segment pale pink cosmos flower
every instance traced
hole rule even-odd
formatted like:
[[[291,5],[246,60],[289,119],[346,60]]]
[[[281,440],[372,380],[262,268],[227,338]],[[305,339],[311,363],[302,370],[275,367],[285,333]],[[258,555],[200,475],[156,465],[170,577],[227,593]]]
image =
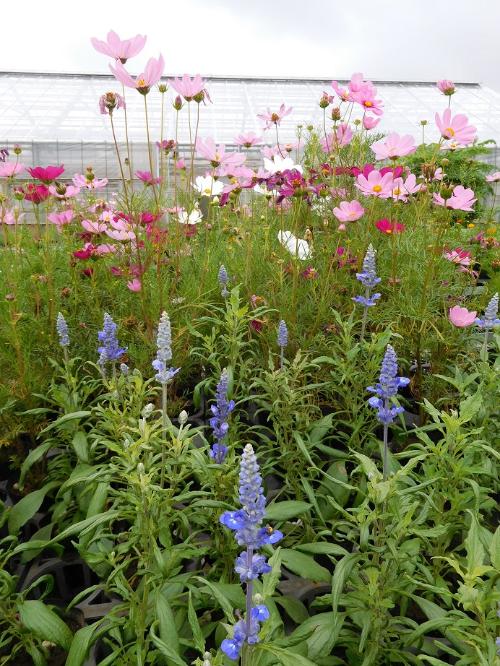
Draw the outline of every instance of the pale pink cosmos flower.
[[[75,186],[81,188],[85,188],[90,190],[95,189],[100,189],[104,188],[108,183],[108,178],[99,179],[95,177],[89,180],[85,175],[81,174],[75,174],[72,180]]]
[[[474,323],[477,315],[477,311],[469,311],[465,308],[459,306],[455,306],[450,308],[448,313],[450,322],[455,326],[462,328],[470,326]]]
[[[130,281],[127,282],[127,286],[129,290],[133,292],[137,292],[141,291],[142,285],[141,281],[139,278],[135,278]]]
[[[22,221],[23,216],[24,218],[24,213],[20,213],[19,209],[8,209],[0,206],[0,224],[13,225]]]
[[[99,105],[100,113],[104,115],[110,115],[116,110],[120,108],[126,108],[125,99],[120,95],[114,92],[107,92],[99,97]]]
[[[89,233],[94,234],[100,234],[105,232],[108,227],[106,223],[89,220],[86,219],[81,222],[83,229]]]
[[[106,41],[102,41],[95,38],[91,38],[91,43],[98,52],[118,60],[123,64],[130,58],[138,54],[143,48],[147,39],[146,36],[138,35],[129,39],[121,40],[116,32],[112,31],[107,33]]]
[[[117,250],[116,246],[112,244],[98,244],[94,249],[95,253],[99,256],[103,256],[107,254],[111,254],[116,252]]]
[[[449,96],[453,95],[456,91],[455,85],[452,81],[448,80],[439,80],[436,85],[440,92],[442,92],[444,95]]]
[[[238,135],[234,140],[234,144],[242,146],[246,148],[249,148],[262,142],[262,137],[257,135],[251,131],[247,133]]]
[[[341,101],[345,102],[352,101],[351,90],[347,87],[341,87],[337,81],[331,81],[331,85],[335,92],[341,100]]]
[[[380,118],[374,118],[365,114],[363,117],[363,126],[366,130],[370,130],[376,127],[380,121]]]
[[[349,85],[352,100],[362,106],[364,110],[380,117],[383,113],[382,107],[384,105],[380,99],[376,99],[377,91],[376,87],[371,82],[363,80],[363,74],[354,74]]]
[[[246,161],[246,156],[241,153],[226,153],[224,144],[216,145],[213,139],[209,138],[205,139],[198,138],[195,145],[196,150],[199,155],[210,161],[210,162],[213,167],[217,167],[221,165],[241,166]]]
[[[208,95],[205,87],[206,83],[198,73],[192,79],[188,74],[184,74],[182,78],[173,78],[170,82],[171,87],[183,97],[188,102],[193,100],[201,102]]]
[[[392,187],[392,196],[395,201],[406,201],[409,195],[418,193],[421,189],[422,186],[416,182],[416,176],[410,173],[405,180],[400,177],[394,179]]]
[[[61,187],[57,185],[50,185],[48,189],[50,193],[54,196],[59,199],[64,199],[73,197],[77,196],[80,192],[80,188],[76,186],[72,185],[64,185]]]
[[[360,203],[356,199],[349,202],[345,201],[340,202],[339,206],[334,208],[333,212],[336,218],[341,222],[352,222],[360,219],[364,214],[364,209]]]
[[[443,257],[453,263],[461,266],[466,267],[470,266],[472,259],[471,253],[461,248],[457,248],[454,250],[444,252]]]
[[[476,127],[468,125],[468,118],[463,114],[457,114],[452,117],[451,109],[447,108],[441,116],[437,113],[435,115],[435,122],[442,137],[447,140],[452,140],[459,145],[469,145],[476,139]]]
[[[58,213],[54,212],[47,215],[47,219],[51,222],[56,225],[59,230],[63,227],[62,226],[70,224],[74,216],[74,211],[71,209],[69,209]]]
[[[118,80],[126,86],[138,90],[138,92],[144,95],[148,94],[152,86],[156,84],[161,79],[164,69],[164,60],[161,54],[158,59],[150,58],[147,63],[144,72],[140,74],[134,79],[125,69],[120,61],[117,61],[116,66],[109,65],[111,71],[116,78]]]
[[[486,181],[489,182],[496,182],[500,181],[500,171],[498,171],[486,176]]]
[[[361,192],[367,196],[375,196],[379,198],[388,198],[392,196],[393,175],[392,172],[388,172],[383,175],[379,171],[374,169],[366,177],[362,174],[358,174],[355,185]]]
[[[348,145],[351,141],[353,137],[353,132],[347,123],[341,123],[334,131],[330,133],[325,137],[321,139],[321,145],[324,152],[327,153],[344,146]]]
[[[451,197],[445,201],[443,197],[438,193],[434,193],[433,197],[433,201],[436,205],[445,206],[452,209],[466,211],[473,211],[473,207],[472,207],[477,200],[474,196],[474,190],[458,185],[453,189],[453,193]]]
[[[283,102],[277,112],[272,112],[268,107],[266,112],[257,115],[257,117],[264,121],[265,125],[265,129],[270,129],[274,125],[280,125],[282,119],[291,113],[293,109],[292,107],[287,108]]]
[[[26,169],[22,164],[11,162],[4,162],[0,164],[0,178],[12,178],[21,172]]]
[[[130,240],[135,240],[136,236],[130,224],[128,224],[125,220],[121,219],[116,220],[112,219],[110,222],[112,228],[107,228],[105,231],[106,235],[115,240],[123,241]]]
[[[282,153],[283,151],[276,145],[274,146],[264,146],[261,150],[261,152],[262,156],[268,159],[272,159],[276,155],[283,157]]]
[[[401,136],[396,133],[390,133],[388,136],[381,140],[374,143],[371,147],[375,155],[377,160],[392,159],[392,160],[414,153],[416,149],[415,140],[411,135],[407,135]]]
[[[252,179],[255,175],[254,171],[250,168],[244,165],[234,166],[224,164],[216,168],[215,173],[217,177],[221,178],[225,176],[229,177],[233,177],[246,180]]]

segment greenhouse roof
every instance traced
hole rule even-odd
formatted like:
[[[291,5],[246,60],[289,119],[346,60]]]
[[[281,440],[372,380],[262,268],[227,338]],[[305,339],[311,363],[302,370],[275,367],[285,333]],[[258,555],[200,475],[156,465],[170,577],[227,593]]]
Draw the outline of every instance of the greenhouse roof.
[[[2,145],[44,141],[99,143],[112,141],[109,117],[99,114],[98,97],[110,90],[121,93],[121,85],[112,76],[92,74],[73,74],[0,72],[0,98],[3,104],[0,119],[0,141]],[[324,90],[331,90],[329,79],[300,79],[207,77],[207,88],[213,103],[200,104],[199,136],[212,136],[216,141],[231,144],[238,133],[251,131],[262,135],[262,125],[256,114],[269,107],[273,110],[283,103],[293,107],[293,113],[284,119],[280,128],[280,139],[285,142],[294,141],[297,124],[320,124],[323,114],[317,103]],[[382,132],[392,131],[421,137],[420,120],[427,120],[426,140],[437,139],[437,133],[433,120],[435,111],[442,111],[446,106],[446,100],[431,82],[377,81],[378,94],[384,103],[384,115],[379,127]],[[480,140],[492,139],[500,143],[500,94],[477,83],[457,83],[458,93],[452,100],[453,111],[467,114],[472,124],[476,126]],[[134,142],[145,142],[144,97],[129,89],[126,96],[129,126],[129,139]],[[161,113],[161,96],[156,89],[147,96],[152,140],[158,139]],[[165,94],[165,138],[175,138],[175,113],[172,108],[173,90]],[[188,112],[184,109],[179,116],[179,142],[189,142]],[[124,117],[121,110],[115,114],[118,139],[124,139]],[[197,106],[194,102],[191,106],[191,120],[194,130]],[[351,121],[361,114],[356,111]],[[268,142],[274,141],[269,132]]]

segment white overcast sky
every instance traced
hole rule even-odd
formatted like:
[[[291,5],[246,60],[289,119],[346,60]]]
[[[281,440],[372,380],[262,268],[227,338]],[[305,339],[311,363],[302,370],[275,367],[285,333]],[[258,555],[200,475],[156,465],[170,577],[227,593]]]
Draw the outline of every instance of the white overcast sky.
[[[111,28],[124,38],[140,33],[149,36],[144,52],[129,62],[130,73],[138,73],[148,56],[164,53],[167,74],[238,75],[345,78],[355,71],[361,71],[369,78],[383,80],[435,80],[440,78],[479,82],[500,90],[500,0],[252,0],[85,0],[75,3],[42,2],[38,0],[2,3],[2,34],[0,52],[0,70],[107,73],[108,58],[94,52],[89,40],[91,36],[104,37]]]

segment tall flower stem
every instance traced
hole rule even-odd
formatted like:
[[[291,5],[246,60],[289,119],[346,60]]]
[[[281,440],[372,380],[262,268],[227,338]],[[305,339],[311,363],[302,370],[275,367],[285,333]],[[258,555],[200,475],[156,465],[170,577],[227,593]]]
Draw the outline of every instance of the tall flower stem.
[[[385,482],[388,478],[389,473],[388,464],[388,425],[386,422],[383,427],[383,479]],[[387,409],[389,405],[387,398],[384,402],[384,407]]]
[[[119,166],[122,181],[124,190],[124,194],[126,202],[127,208],[129,208],[128,190],[124,172],[119,148],[116,136],[112,112],[109,114],[111,126],[113,138]]]
[[[194,160],[195,150],[198,132],[199,128],[200,110],[200,105],[198,102],[197,107],[197,113],[195,129],[194,140],[191,146],[191,154],[190,177],[190,184],[191,188],[193,187],[194,173]],[[188,105],[188,112],[190,107]],[[191,141],[191,136],[190,139]]]
[[[167,385],[165,382],[162,386],[162,438],[163,440],[162,457],[161,480],[160,485],[163,489],[164,483],[165,470],[166,462],[166,455],[167,433],[168,420],[167,407]]]
[[[281,149],[279,141],[278,128],[278,123],[275,123],[276,137],[277,144],[278,150],[282,158],[284,155]]]
[[[145,94],[144,97],[145,119],[146,125],[146,132],[147,136],[148,152],[150,172],[153,177],[153,162],[151,145],[150,136],[149,123],[147,101],[147,97]],[[156,185],[152,184],[152,188],[156,206],[156,212],[158,213],[159,209],[159,205],[158,194],[156,189]]]
[[[129,175],[129,181],[132,185],[132,163],[130,150],[130,146],[128,132],[128,124],[127,107],[125,97],[125,88],[123,83],[122,86],[122,94],[124,101],[124,109],[125,129],[125,133],[127,152],[127,156]]]

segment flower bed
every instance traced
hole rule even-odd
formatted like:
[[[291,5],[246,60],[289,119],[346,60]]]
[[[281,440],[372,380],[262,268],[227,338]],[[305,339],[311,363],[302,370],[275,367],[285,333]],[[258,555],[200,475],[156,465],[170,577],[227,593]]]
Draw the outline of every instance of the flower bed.
[[[299,126],[294,146],[280,141],[281,121],[294,113],[286,104],[260,113],[262,137],[250,131],[234,137],[238,152],[198,135],[198,117],[212,100],[201,76],[163,81],[163,57],[150,59],[142,75],[131,77],[128,60],[144,49],[145,37],[122,40],[111,32],[105,42],[93,39],[94,48],[110,57],[120,92],[105,92],[98,102],[115,141],[123,185],[113,198],[100,198],[107,181],[90,169],[69,179],[62,165],[24,166],[22,152],[1,153],[1,383],[0,590],[0,663],[143,664],[275,666],[410,664],[496,664],[500,570],[498,382],[498,249],[494,184],[500,177],[480,158],[489,151],[465,115],[453,111],[454,84],[439,81],[435,105],[447,99],[447,108],[435,116],[437,140],[415,137],[376,133],[384,105],[372,83],[355,73],[345,87],[334,81],[318,102],[324,114],[323,127]],[[115,115],[126,111],[128,94],[144,97],[150,168],[134,171],[116,138]],[[190,156],[179,157],[179,136],[166,138],[148,115],[148,97],[158,94],[173,104],[163,112],[193,118]],[[262,144],[262,166],[247,167],[247,151]],[[195,157],[206,161],[206,173],[195,173]],[[161,159],[152,160],[155,142]]]

